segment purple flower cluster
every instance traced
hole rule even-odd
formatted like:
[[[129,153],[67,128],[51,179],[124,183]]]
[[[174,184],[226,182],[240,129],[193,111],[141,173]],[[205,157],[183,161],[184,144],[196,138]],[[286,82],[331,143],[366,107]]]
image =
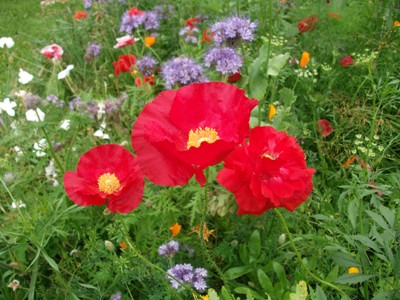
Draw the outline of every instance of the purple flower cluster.
[[[153,57],[149,56],[145,56],[141,59],[136,61],[137,66],[139,71],[145,76],[151,76],[154,72],[155,67],[157,63],[157,62]]]
[[[158,251],[159,255],[171,258],[172,257],[179,251],[179,246],[181,245],[177,242],[173,240],[165,244],[162,244],[158,249]]]
[[[26,96],[25,94],[24,100],[25,106],[29,109],[36,109],[42,102],[42,100],[40,96],[29,93]]]
[[[159,25],[160,17],[157,11],[147,11],[145,12],[144,13],[144,26],[146,30],[157,29],[158,29]]]
[[[54,106],[57,107],[62,107],[64,106],[64,102],[59,99],[56,95],[50,95],[46,97],[46,100]]]
[[[204,82],[208,80],[203,76],[203,70],[201,66],[195,63],[193,59],[185,57],[178,57],[168,61],[162,69],[162,77],[165,79],[167,88],[172,89],[175,85],[179,86],[183,86],[189,84],[197,82]]]
[[[237,54],[235,49],[226,47],[221,48],[217,48],[211,49],[205,57],[205,66],[210,67],[215,64],[216,70],[224,75],[230,75],[239,72],[239,70],[242,66],[242,58]]]
[[[217,46],[228,45],[226,46],[235,47],[242,41],[253,41],[253,34],[257,26],[256,22],[252,22],[248,19],[236,16],[232,16],[224,19],[218,22],[211,26],[211,31],[214,32],[214,41]]]
[[[195,268],[195,270],[191,264],[178,264],[171,268],[166,272],[174,277],[182,283],[187,284],[191,284],[194,288],[200,292],[206,291],[207,286],[205,280],[207,276],[207,271],[203,268]],[[172,287],[176,289],[180,287],[179,283],[173,278],[168,276],[168,280],[170,281]]]
[[[105,101],[104,108],[105,113],[110,116],[112,114],[120,109],[122,104],[125,99],[121,98],[117,99],[116,98],[112,99],[108,99]]]
[[[101,3],[105,3],[106,1],[104,0],[84,0],[84,8],[86,9],[90,9],[92,6],[93,2]],[[118,0],[119,3],[123,5],[126,5],[126,1],[124,0]],[[111,4],[117,1],[115,0],[108,0],[107,2],[110,4]]]
[[[94,119],[98,112],[99,112],[100,108],[98,104],[95,101],[91,100],[87,103],[86,108],[89,113],[89,118]]]
[[[84,57],[84,58],[86,61],[90,61],[91,59],[96,57],[100,54],[101,48],[102,47],[98,44],[92,43],[87,47],[86,54]]]
[[[198,40],[197,35],[198,37],[199,29],[196,27],[185,26],[179,31],[179,35],[184,37],[186,43],[192,43],[196,44]]]
[[[116,292],[118,293],[113,294],[110,299],[111,300],[120,300],[122,299],[122,295],[121,292]]]
[[[146,30],[152,30],[158,29],[161,16],[157,11],[153,10],[151,11],[144,11],[140,14],[130,14],[130,11],[126,11],[123,15],[120,25],[120,32],[125,32],[130,34],[137,28],[142,25],[143,25]]]
[[[175,13],[174,9],[172,5],[162,4],[163,5],[158,5],[154,6],[153,11],[154,11],[159,15],[159,19],[167,19]]]

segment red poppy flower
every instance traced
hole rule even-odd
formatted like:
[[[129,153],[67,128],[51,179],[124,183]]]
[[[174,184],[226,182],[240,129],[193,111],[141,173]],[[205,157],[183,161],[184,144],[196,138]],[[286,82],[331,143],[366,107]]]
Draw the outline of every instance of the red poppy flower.
[[[127,54],[118,57],[118,61],[114,62],[113,61],[114,71],[115,75],[118,76],[122,72],[130,72],[131,70],[131,66],[135,64],[136,62],[136,57],[132,54]]]
[[[177,90],[168,90],[161,93],[151,102],[147,104],[139,116],[134,125],[131,138],[133,147],[138,157],[138,162],[143,172],[148,179],[157,184],[170,186],[185,185],[194,174],[198,182],[202,185],[206,182],[203,171],[206,167],[220,163],[249,133],[249,120],[251,110],[258,104],[257,100],[247,98],[243,91],[232,85],[220,82],[209,82],[207,83],[197,83],[185,86]]]
[[[322,119],[317,121],[317,128],[319,133],[324,137],[325,137],[329,135],[333,132],[333,129],[331,125],[328,120]]]
[[[64,187],[68,196],[72,201],[81,206],[98,205],[102,205],[108,200],[107,205],[108,209],[112,212],[128,213],[137,207],[141,202],[144,188],[144,178],[138,166],[136,158],[127,150],[120,145],[112,144],[107,144],[92,148],[87,152],[82,155],[78,163],[77,171],[67,171],[64,176]]]
[[[233,83],[237,81],[241,78],[241,76],[239,72],[235,73],[234,74],[229,76],[227,80],[229,83]]]
[[[135,81],[136,86],[138,87],[142,86],[143,83],[148,83],[153,86],[154,84],[154,75],[150,75],[152,76],[144,76],[143,78],[139,77],[136,78]]]
[[[195,26],[194,22],[195,23],[199,23],[200,22],[198,18],[194,17],[196,18],[191,18],[185,21],[186,26],[188,26],[192,28],[196,27]]]
[[[129,15],[131,16],[138,15],[142,15],[144,12],[141,10],[137,9],[137,7],[132,7],[128,12]]]
[[[302,33],[309,31],[313,31],[315,28],[319,20],[318,16],[316,15],[311,15],[304,19],[300,20],[297,26],[301,34]]]
[[[313,188],[312,181],[312,176],[316,170],[306,167],[305,157],[304,153],[297,143],[295,138],[287,135],[285,132],[279,132],[271,127],[255,127],[251,132],[248,145],[244,141],[241,147],[237,147],[225,160],[224,168],[217,175],[217,181],[235,195],[239,207],[238,214],[244,214],[259,215],[272,208],[279,207],[283,207],[291,211],[307,199]]]
[[[77,11],[74,16],[74,18],[78,20],[78,19],[82,19],[83,17],[83,19],[87,18],[88,15],[87,14],[85,11]]]
[[[205,29],[203,32],[203,38],[201,42],[203,43],[206,42],[212,42],[214,36],[214,32],[213,32],[210,30],[209,29]]]
[[[353,58],[352,60],[351,56],[348,56],[344,57],[341,61],[340,59],[340,64],[345,67],[346,67],[354,63]]]

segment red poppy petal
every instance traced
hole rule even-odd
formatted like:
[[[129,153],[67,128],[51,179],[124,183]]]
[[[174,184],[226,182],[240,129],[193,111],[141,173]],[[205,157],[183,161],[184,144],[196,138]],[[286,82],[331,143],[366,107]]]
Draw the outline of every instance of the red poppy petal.
[[[128,213],[135,209],[142,201],[144,186],[144,182],[143,177],[138,176],[132,180],[126,188],[125,187],[118,197],[112,197],[107,204],[109,210],[114,213],[118,212],[123,213]]]
[[[93,183],[79,176],[77,172],[67,171],[64,176],[64,187],[67,194],[70,199],[74,202],[79,205],[85,206],[94,205],[101,205],[105,203],[106,199],[101,197],[98,191],[97,186],[94,186]]]

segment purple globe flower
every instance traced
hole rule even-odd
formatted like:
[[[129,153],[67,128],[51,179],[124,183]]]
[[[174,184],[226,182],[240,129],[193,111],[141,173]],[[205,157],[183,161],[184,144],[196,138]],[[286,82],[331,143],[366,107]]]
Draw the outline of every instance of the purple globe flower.
[[[239,70],[242,66],[242,59],[236,52],[234,48],[223,47],[225,48],[217,48],[211,49],[205,57],[205,66],[210,67],[213,65],[215,65],[217,71],[225,75],[230,75],[239,72]]]
[[[201,66],[195,63],[193,59],[185,57],[178,57],[168,61],[162,69],[162,76],[165,80],[167,88],[170,89],[176,85],[178,86],[182,86],[197,82],[204,82],[208,80],[203,76],[203,70]]]
[[[120,32],[132,33],[133,29],[134,30],[144,23],[145,19],[145,13],[139,14],[130,14],[127,10],[123,15],[121,20],[120,27]]]
[[[154,72],[155,67],[157,63],[157,62],[153,57],[149,56],[145,56],[141,59],[136,61],[137,66],[139,71],[145,76],[151,76]]]
[[[98,44],[92,43],[87,47],[86,54],[84,57],[84,59],[87,61],[91,61],[89,60],[96,57],[100,54],[101,48],[102,47]]]
[[[235,47],[242,41],[253,41],[253,34],[257,26],[256,22],[251,22],[250,20],[245,18],[241,18],[237,16],[233,16],[223,19],[222,21],[218,22],[211,26],[211,31],[214,32],[214,41],[217,46],[226,45],[231,47]]]
[[[172,241],[169,242],[165,244],[162,244],[158,249],[158,251],[159,255],[164,256],[170,258],[174,256],[179,250],[179,248],[180,244],[177,242],[172,240]]]
[[[146,30],[154,29],[158,29],[159,26],[160,16],[157,11],[148,11],[144,13],[144,26]]]
[[[178,279],[181,283],[185,284],[189,284],[193,286],[197,291],[201,292],[205,291],[207,287],[205,280],[207,276],[207,271],[203,268],[195,268],[195,270],[191,264],[178,264],[173,267],[167,270],[167,273]],[[168,280],[169,280],[173,288],[178,289],[181,285],[173,278],[168,276]]]

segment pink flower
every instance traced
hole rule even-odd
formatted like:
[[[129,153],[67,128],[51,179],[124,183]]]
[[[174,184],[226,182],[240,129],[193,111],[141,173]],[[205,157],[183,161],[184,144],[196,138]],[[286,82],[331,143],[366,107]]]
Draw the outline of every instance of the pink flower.
[[[45,56],[50,59],[61,59],[62,57],[63,51],[62,47],[56,44],[51,44],[41,49],[41,53]]]
[[[132,38],[132,36],[128,35],[118,38],[116,38],[117,44],[113,46],[115,47],[113,48],[122,48],[126,46],[131,45],[135,43],[136,39]]]
[[[348,56],[344,57],[341,61],[340,59],[340,64],[345,67],[346,67],[354,63],[353,58],[352,60],[351,56]]]

